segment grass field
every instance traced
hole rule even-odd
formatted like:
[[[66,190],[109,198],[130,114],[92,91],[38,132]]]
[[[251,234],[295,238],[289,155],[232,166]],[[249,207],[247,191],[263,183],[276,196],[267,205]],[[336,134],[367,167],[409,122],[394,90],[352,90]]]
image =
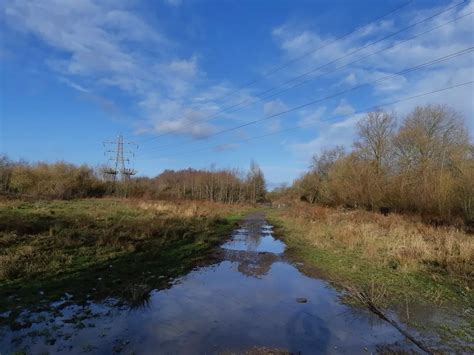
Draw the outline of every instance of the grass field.
[[[164,288],[173,277],[183,274],[201,263],[209,261],[211,251],[233,228],[244,208],[207,203],[174,203],[129,201],[109,199],[40,202],[0,201],[0,312],[25,307],[40,307],[52,299],[57,299],[65,295],[74,295],[75,302],[88,299],[93,300],[114,297],[132,305],[145,301],[150,290]],[[14,311],[9,318],[14,318]]]

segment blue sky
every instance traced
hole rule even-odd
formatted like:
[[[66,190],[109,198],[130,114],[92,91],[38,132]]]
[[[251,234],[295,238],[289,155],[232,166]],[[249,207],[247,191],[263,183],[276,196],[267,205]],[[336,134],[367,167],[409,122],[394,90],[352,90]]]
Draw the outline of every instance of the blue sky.
[[[165,169],[218,167],[246,169],[252,159],[259,163],[271,185],[291,181],[307,168],[312,155],[337,144],[350,148],[362,109],[474,79],[474,57],[471,53],[410,73],[388,78],[367,86],[271,119],[217,135],[215,133],[319,99],[473,46],[474,42],[474,4],[469,0],[427,21],[423,20],[459,3],[444,1],[415,1],[381,20],[374,20],[407,2],[402,0],[375,1],[197,1],[175,0],[149,1],[123,1],[7,0],[1,11],[1,69],[0,151],[13,159],[52,161],[60,160],[98,165],[106,161],[102,141],[114,139],[120,132],[127,140],[139,143],[132,166],[142,175],[155,175]],[[463,114],[472,138],[474,131],[473,84],[388,107],[401,117],[418,104],[429,103],[449,104]],[[271,88],[286,88],[284,82],[322,66],[304,78],[307,82],[272,97],[262,98],[261,93]],[[367,48],[360,48],[393,33],[398,33]],[[291,60],[302,57],[273,74],[266,75]],[[442,27],[410,40],[414,36],[437,26]],[[356,28],[360,28],[351,35],[334,41]],[[267,134],[265,138],[243,141],[249,138]],[[423,23],[407,30],[403,29],[419,21]],[[277,132],[293,127],[301,128],[278,134]],[[241,88],[247,83],[254,80],[254,84]]]

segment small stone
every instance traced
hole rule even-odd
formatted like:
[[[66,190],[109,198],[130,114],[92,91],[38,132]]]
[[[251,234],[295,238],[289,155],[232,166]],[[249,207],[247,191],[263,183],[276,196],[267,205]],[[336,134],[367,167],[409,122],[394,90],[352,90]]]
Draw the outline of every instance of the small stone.
[[[297,303],[306,303],[308,302],[307,298],[301,298],[303,297],[299,298],[296,299]]]

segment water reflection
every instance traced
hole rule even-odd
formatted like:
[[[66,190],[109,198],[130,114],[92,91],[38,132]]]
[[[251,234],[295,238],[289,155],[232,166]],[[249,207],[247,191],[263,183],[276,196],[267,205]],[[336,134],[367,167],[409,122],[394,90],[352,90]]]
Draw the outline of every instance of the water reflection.
[[[245,275],[259,278],[267,274],[271,267],[273,263],[282,260],[281,256],[272,253],[264,252],[250,252],[238,250],[226,250],[223,254],[225,260],[231,261],[238,264],[237,269],[240,272]]]
[[[245,228],[241,228],[236,230],[229,241],[222,245],[224,259],[238,264],[237,270],[245,275],[259,278],[268,273],[273,263],[282,260],[281,254],[285,251],[285,244],[274,238],[272,227],[264,222],[263,218],[257,215],[257,217],[248,218],[245,222]]]
[[[226,243],[222,245],[222,249],[252,252],[267,252],[277,254],[283,253],[285,249],[285,244],[278,240],[274,239],[273,234],[273,227],[269,225],[261,218],[259,216],[247,219],[244,227],[236,230],[232,235],[231,239]]]
[[[353,309],[340,303],[338,293],[325,282],[307,277],[286,261],[282,255],[284,244],[272,238],[272,227],[267,225],[261,216],[251,216],[224,246],[221,255],[223,260],[213,265],[199,268],[180,278],[168,289],[151,291],[139,283],[130,287],[126,293],[144,307],[133,308],[122,306],[113,299],[100,303],[89,302],[80,306],[69,301],[52,305],[49,311],[32,314],[26,312],[21,315],[22,321],[31,323],[31,327],[14,330],[0,326],[0,352],[26,351],[30,353],[58,352],[81,353],[87,352],[108,354],[113,351],[117,352],[147,354],[215,354],[228,351],[242,351],[256,346],[286,349],[292,352],[305,354],[346,352],[351,354],[375,351],[379,344],[396,342],[403,348],[409,347],[397,331],[365,312]],[[307,299],[307,303],[297,303],[298,297]]]

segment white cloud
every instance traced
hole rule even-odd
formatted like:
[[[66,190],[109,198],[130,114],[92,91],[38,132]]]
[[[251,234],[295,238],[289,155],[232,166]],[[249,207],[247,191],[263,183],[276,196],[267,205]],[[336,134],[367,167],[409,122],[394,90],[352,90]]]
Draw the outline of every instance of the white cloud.
[[[328,75],[324,75],[310,83],[313,91],[319,87],[339,92],[341,86],[350,88],[388,76],[392,76],[365,87],[364,97],[348,102],[344,93],[332,114],[345,115],[353,113],[356,109],[373,106],[468,81],[474,77],[474,57],[472,53],[415,71],[395,76],[391,75],[404,70],[471,47],[473,42],[472,24],[474,7],[474,0],[468,2],[408,30],[343,59],[338,59],[375,40],[382,38],[454,5],[455,3],[429,8],[425,10],[415,9],[406,11],[392,20],[380,21],[334,43],[336,37],[327,33],[326,29],[316,29],[313,24],[287,23],[275,28],[272,32],[273,37],[285,58],[297,58],[305,53],[312,53],[294,65],[294,71],[300,74],[334,61],[331,65],[319,70],[323,72],[339,69]],[[472,137],[474,137],[474,99],[474,89],[471,85],[441,93],[399,103],[390,108],[402,116],[418,104],[429,103],[437,103],[450,105],[464,114]],[[322,131],[321,135],[310,142],[302,143],[301,149],[318,149],[338,138]],[[319,120],[319,114],[313,119],[308,112],[303,118],[301,124]],[[363,59],[346,67],[339,68],[355,60],[379,51],[381,52]],[[353,130],[347,130],[342,135],[351,142]],[[412,39],[414,36],[442,25],[442,27]],[[336,83],[327,85],[327,80]],[[452,20],[465,15],[457,21]]]
[[[89,91],[89,90],[78,84],[66,78],[61,77],[60,76],[59,81],[64,83],[70,87],[74,89],[83,93],[88,93]]]
[[[214,127],[212,125],[204,123],[199,123],[197,119],[195,119],[192,111],[189,116],[182,118],[173,119],[173,120],[158,121],[155,126],[155,131],[162,133],[167,133],[190,134],[193,138],[197,138],[199,139],[207,137],[215,131]]]
[[[281,113],[282,112],[288,109],[287,105],[285,104],[280,100],[273,100],[275,101],[271,101],[264,103],[263,108],[263,112],[265,116],[270,116]]]
[[[354,86],[357,82],[357,78],[355,73],[353,72],[352,72],[343,79],[342,83],[350,86]]]
[[[133,4],[127,1],[96,1],[90,0],[76,1],[54,0],[35,1],[11,0],[4,5],[4,18],[9,27],[27,35],[32,35],[50,47],[45,63],[61,82],[76,90],[94,95],[109,88],[117,89],[126,94],[133,104],[140,109],[142,117],[138,118],[137,131],[158,132],[174,132],[200,138],[216,130],[213,124],[194,124],[207,116],[223,108],[214,101],[221,95],[233,91],[232,86],[228,84],[214,84],[209,87],[205,81],[206,74],[199,68],[198,55],[187,57],[175,55],[176,45],[162,33],[146,23],[131,7]],[[231,103],[250,96],[244,89],[232,99]],[[169,1],[173,5],[179,5],[180,1]]]
[[[365,82],[369,73],[372,78],[393,73],[466,48],[472,46],[472,28],[473,14],[458,21],[450,23],[441,28],[409,41],[402,43],[401,42],[427,30],[474,11],[474,1],[469,1],[466,6],[461,6],[398,35],[392,37],[341,61],[337,62],[336,66],[352,61],[362,54],[369,54],[393,45],[397,46],[371,57],[364,59],[348,68],[349,72],[340,71],[343,80],[348,84],[355,83],[355,79],[363,77]],[[334,42],[335,38],[331,36],[324,36],[313,30],[303,29],[299,26],[284,25],[273,30],[273,36],[285,55],[292,58],[324,45],[325,47],[312,53],[302,65],[314,67],[321,63],[327,63],[349,53],[374,40],[374,38],[365,38],[370,34],[376,34],[380,37],[396,32],[416,21],[423,19],[452,5],[434,8],[424,11],[417,9],[412,13],[404,14],[403,19],[409,19],[396,24],[392,21],[384,20],[369,26],[341,40]],[[396,84],[394,79],[389,84],[383,83],[378,84],[378,88],[386,88],[392,90],[401,90],[413,84],[408,78],[398,77]],[[436,67],[440,71],[451,70],[458,67],[457,63],[447,62]],[[466,67],[472,66],[472,56],[465,56],[462,65]]]
[[[221,84],[217,85],[214,85],[209,87],[207,91],[202,92],[198,92],[194,98],[195,103],[196,102],[200,102],[213,101],[218,99],[229,93],[232,90],[229,86]]]
[[[228,82],[208,83],[199,62],[199,53],[178,56],[175,43],[162,33],[146,23],[132,8],[133,1],[80,1],[50,0],[38,1],[8,0],[4,6],[4,20],[10,27],[28,35],[32,35],[53,49],[45,62],[67,86],[84,93],[94,93],[111,87],[129,95],[141,114],[139,131],[187,134],[200,138],[216,131],[216,123],[197,124],[230,105],[254,100],[251,91],[242,90],[236,93],[233,84]],[[337,36],[322,29],[284,24],[271,31],[284,59],[294,58],[313,50],[313,53],[286,71],[288,75],[297,75],[306,70],[325,64],[349,53],[363,45],[406,26],[441,9],[434,8],[427,10],[408,13],[396,20],[383,20],[362,29],[355,34],[333,43]],[[472,45],[472,15],[411,41],[403,43],[375,56],[363,60],[328,77],[331,81],[351,87],[366,81],[372,80],[465,48]],[[464,81],[474,77],[471,55],[437,65],[422,71],[378,82],[372,91],[373,96],[381,102],[388,101]],[[460,16],[474,11],[474,3],[469,3],[413,29],[369,48],[354,56],[337,62],[322,71],[328,70],[351,61],[361,55],[369,54]],[[449,104],[460,110],[470,119],[474,114],[472,86],[397,105],[396,110],[403,113],[419,102],[437,102]],[[301,113],[299,125],[318,123],[327,112],[325,107]],[[263,113],[268,116],[285,110],[289,107],[281,99],[264,103]],[[344,115],[354,112],[354,108],[343,98],[332,113]],[[219,114],[219,119],[248,120],[250,115]],[[172,6],[181,5],[181,0],[164,0]],[[218,99],[230,93],[226,106]],[[321,85],[317,90],[329,90],[335,86]],[[274,125],[266,126],[270,131],[280,124],[276,120]],[[351,100],[351,104],[358,108],[359,101]],[[474,123],[470,122],[471,133],[474,133]]]
[[[300,126],[305,126],[315,124],[321,121],[321,120],[326,112],[326,107],[324,106],[320,106],[315,109],[311,110],[312,111],[306,110],[299,113],[302,117],[298,122],[299,127]]]
[[[180,101],[171,99],[164,98],[155,93],[149,95],[142,101],[139,104],[147,114],[150,126],[148,130],[152,132],[165,133],[188,134],[195,138],[203,138],[215,132],[216,128],[212,125],[206,122],[207,118],[214,112],[205,109],[197,110],[189,108]]]
[[[364,37],[385,32],[389,30],[393,30],[394,28],[394,20],[382,20],[375,23],[365,26],[359,30],[358,35],[360,38]]]
[[[308,159],[315,154],[321,153],[324,149],[328,149],[340,145],[348,148],[352,145],[353,139],[357,130],[356,125],[357,123],[363,115],[359,114],[355,114],[343,120],[335,122],[324,122],[318,125],[316,129],[318,133],[317,137],[306,142],[293,143],[289,145],[289,149],[300,158]]]
[[[176,75],[180,77],[187,78],[194,78],[197,74],[198,69],[197,68],[197,62],[196,57],[193,57],[189,60],[175,60],[168,64],[167,64],[166,68],[170,71],[172,75]]]
[[[347,115],[351,114],[355,112],[355,109],[348,103],[346,99],[341,99],[337,107],[334,109],[333,114],[336,115]]]
[[[268,132],[273,133],[275,133],[281,130],[281,121],[279,120],[272,120],[271,122],[267,124],[266,128]]]
[[[140,68],[138,58],[133,56],[122,44],[125,28],[133,33],[142,32],[141,38],[154,39],[162,37],[145,26],[133,15],[124,11],[116,11],[86,0],[81,2],[57,1],[9,1],[5,8],[6,19],[7,23],[21,31],[31,33],[61,53],[69,55],[67,59],[58,59],[65,56],[56,56],[49,60],[50,65],[63,74],[86,75],[105,73],[113,77],[138,75],[138,78],[144,74]]]

